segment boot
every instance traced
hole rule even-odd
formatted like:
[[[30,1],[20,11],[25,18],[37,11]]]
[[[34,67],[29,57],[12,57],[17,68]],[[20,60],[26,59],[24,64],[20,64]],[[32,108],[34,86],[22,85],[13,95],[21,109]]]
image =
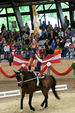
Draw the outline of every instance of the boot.
[[[28,69],[31,73],[31,66],[28,66]]]

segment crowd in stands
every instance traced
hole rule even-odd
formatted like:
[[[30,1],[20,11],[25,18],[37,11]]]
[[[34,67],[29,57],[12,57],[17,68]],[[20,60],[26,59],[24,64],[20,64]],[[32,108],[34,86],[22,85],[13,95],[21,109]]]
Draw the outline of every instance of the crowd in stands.
[[[40,26],[41,33],[40,35],[38,34],[30,33],[30,29],[27,23],[26,23],[24,28],[22,32],[17,32],[15,29],[12,33],[10,30],[7,30],[4,24],[2,24],[0,36],[0,54],[3,53],[5,59],[9,59],[10,60],[13,56],[14,52],[15,52],[25,58],[28,59],[30,58],[31,50],[32,39],[35,38],[36,38],[37,42],[39,43],[40,40],[45,40],[45,42],[41,48],[40,50],[40,54],[41,58],[43,58],[60,50],[61,50],[62,53],[61,54],[62,57],[68,59],[75,58],[75,22],[74,20],[73,24],[71,28],[67,27],[70,25],[68,25],[69,23],[67,22],[67,26],[64,32],[62,29],[63,28],[59,28],[56,23],[54,27],[54,29],[52,26],[50,22],[50,20],[46,26],[46,24],[44,20],[43,22]]]

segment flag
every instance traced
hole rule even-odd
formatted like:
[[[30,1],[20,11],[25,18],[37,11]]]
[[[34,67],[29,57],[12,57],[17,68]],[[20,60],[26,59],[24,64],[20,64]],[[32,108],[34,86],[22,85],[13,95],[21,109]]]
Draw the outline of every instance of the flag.
[[[38,61],[42,63],[42,65],[48,63],[46,62],[56,63],[60,63],[61,61],[61,50],[59,50],[59,51],[53,54],[46,57],[42,59],[41,59],[37,56],[35,57],[39,60]]]
[[[29,64],[29,60],[23,58],[19,55],[15,53],[14,54],[13,61],[13,65],[22,65],[23,64],[28,65]]]
[[[56,63],[60,63],[61,61],[61,51],[59,51],[55,53],[46,57],[42,59],[41,59],[37,56],[35,57],[39,60],[38,61],[42,63],[42,65],[47,64],[47,62]],[[14,54],[13,63],[15,65],[22,65],[23,64],[28,65],[29,64],[29,60],[23,58],[19,55],[16,54],[16,53]]]

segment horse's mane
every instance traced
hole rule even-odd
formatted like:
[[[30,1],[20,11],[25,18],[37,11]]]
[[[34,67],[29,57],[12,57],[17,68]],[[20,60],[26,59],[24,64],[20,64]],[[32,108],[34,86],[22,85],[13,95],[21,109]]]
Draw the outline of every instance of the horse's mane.
[[[21,69],[21,71],[24,75],[24,77],[27,73],[27,76],[31,76],[33,79],[35,76],[35,75],[33,71],[31,71],[31,72],[24,69]]]

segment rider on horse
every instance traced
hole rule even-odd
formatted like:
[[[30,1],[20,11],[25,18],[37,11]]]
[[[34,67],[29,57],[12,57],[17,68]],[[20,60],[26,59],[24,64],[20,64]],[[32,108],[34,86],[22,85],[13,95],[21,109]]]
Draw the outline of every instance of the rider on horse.
[[[36,58],[36,54],[37,55],[39,56],[38,43],[37,44],[35,37],[32,42],[31,51],[31,56],[29,62],[29,66],[28,67],[30,72],[31,68],[31,63],[32,65],[33,61],[36,61],[34,63],[34,67],[35,67],[34,71],[40,71],[40,67],[41,63],[40,64]]]
[[[37,71],[39,72],[35,74],[37,77],[37,83],[38,81],[37,85],[38,83],[37,87],[39,84],[39,80],[38,75],[40,71],[41,63],[37,61],[39,60],[36,59],[36,55],[40,56],[39,55],[38,44],[35,38],[34,38],[32,42],[31,51],[31,56],[29,62],[29,66],[28,67],[30,72],[31,70],[31,65],[33,62],[34,60],[34,64],[35,70],[34,68],[35,73]]]

